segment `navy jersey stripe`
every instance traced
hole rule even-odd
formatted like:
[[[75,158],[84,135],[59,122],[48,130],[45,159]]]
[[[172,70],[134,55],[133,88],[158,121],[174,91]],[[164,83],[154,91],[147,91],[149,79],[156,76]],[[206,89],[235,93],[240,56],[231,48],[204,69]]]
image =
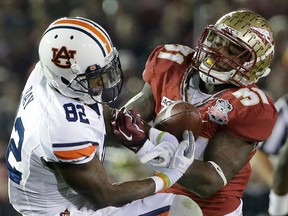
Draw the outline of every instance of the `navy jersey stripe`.
[[[69,143],[53,143],[52,146],[54,148],[70,147],[76,146],[80,146],[85,145],[91,143],[95,145],[99,145],[98,144],[97,142],[89,141],[82,141],[84,142]]]
[[[170,204],[169,206],[165,206],[158,209],[154,210],[150,212],[139,215],[140,216],[153,216],[161,214],[169,211],[170,209]]]

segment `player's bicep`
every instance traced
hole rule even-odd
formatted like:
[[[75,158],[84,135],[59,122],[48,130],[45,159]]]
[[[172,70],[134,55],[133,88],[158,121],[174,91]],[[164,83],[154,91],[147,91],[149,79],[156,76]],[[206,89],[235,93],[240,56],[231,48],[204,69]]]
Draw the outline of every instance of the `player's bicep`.
[[[236,175],[244,166],[247,162],[249,158],[250,154],[254,149],[254,144],[236,138],[226,133],[220,132],[215,135],[212,139],[210,139],[206,149],[204,153],[204,161],[213,161],[219,165],[224,173],[226,178],[228,181]]]

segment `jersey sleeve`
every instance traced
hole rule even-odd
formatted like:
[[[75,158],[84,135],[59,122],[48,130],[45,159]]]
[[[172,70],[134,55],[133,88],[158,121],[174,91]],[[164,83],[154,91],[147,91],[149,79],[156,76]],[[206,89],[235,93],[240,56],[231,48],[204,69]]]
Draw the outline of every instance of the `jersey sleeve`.
[[[84,105],[79,103],[69,103],[71,102],[57,106],[54,103],[53,110],[51,106],[47,116],[47,120],[43,124],[44,131],[41,134],[42,145],[45,152],[45,158],[47,161],[71,163],[76,164],[86,163],[90,161],[103,146],[105,135],[105,128],[103,116],[96,116],[96,112]]]
[[[208,101],[207,103],[200,108],[202,115],[206,121],[204,125],[203,135],[210,138],[216,132],[221,130],[230,134],[240,139],[252,142],[259,142],[267,139],[271,134],[278,115],[278,113],[271,99],[262,91],[255,87],[250,88],[230,89],[221,92]]]
[[[192,58],[194,51],[189,47],[177,44],[167,44],[156,47],[149,57],[146,63],[145,69],[143,73],[143,80],[151,85],[153,94],[156,106],[155,111],[157,114],[163,107],[168,105],[171,101],[171,100],[175,101],[180,99],[180,87],[183,76],[191,64]],[[168,98],[165,102],[165,95],[169,95],[169,101]]]

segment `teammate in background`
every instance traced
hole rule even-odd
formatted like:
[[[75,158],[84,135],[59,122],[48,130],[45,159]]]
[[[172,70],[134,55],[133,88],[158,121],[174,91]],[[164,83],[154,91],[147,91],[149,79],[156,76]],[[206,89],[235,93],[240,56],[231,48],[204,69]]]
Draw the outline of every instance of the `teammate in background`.
[[[271,135],[268,139],[260,144],[254,163],[253,169],[255,169],[255,171],[267,184],[271,188],[270,195],[269,214],[273,216],[276,215],[288,215],[288,185],[287,181],[288,177],[288,115],[288,93],[278,99],[275,104],[279,114]],[[272,155],[277,155],[277,161],[275,167],[273,165],[269,157]]]
[[[103,116],[103,103],[113,102],[118,96],[121,90],[123,78],[118,53],[105,30],[98,24],[88,19],[77,17],[59,19],[52,23],[43,34],[39,46],[39,61],[28,79],[23,91],[6,155],[6,162],[9,174],[9,194],[10,202],[17,211],[23,215],[71,216],[100,215],[157,215],[162,213],[166,215],[202,215],[198,206],[189,198],[172,194],[153,194],[160,190],[169,187],[178,180],[193,161],[194,144],[192,134],[187,131],[183,141],[179,144],[176,138],[170,134],[152,128],[149,133],[155,138],[159,137],[157,146],[168,147],[173,158],[173,162],[157,176],[145,179],[115,184],[109,182],[102,163],[104,159],[106,134]],[[141,119],[131,111],[135,124],[126,125],[130,130],[141,124]],[[140,137],[144,143],[153,149],[155,144],[145,137]]]
[[[275,171],[273,177],[273,181],[271,190],[269,198],[270,198],[269,207],[268,211],[271,216],[288,215],[288,185],[287,181],[288,177],[288,140],[286,135],[286,140],[285,145],[284,145],[279,153],[278,163],[276,165]],[[286,132],[287,134],[287,129]]]
[[[268,138],[276,121],[278,114],[270,97],[255,84],[259,79],[268,75],[270,71],[269,66],[274,54],[274,43],[273,34],[268,22],[260,15],[252,11],[244,10],[229,12],[219,19],[215,25],[207,25],[199,39],[196,50],[177,44],[168,44],[159,46],[149,55],[143,75],[145,83],[142,91],[126,103],[126,109],[133,107],[146,122],[151,122],[160,110],[177,100],[187,101],[198,107],[203,119],[203,126],[200,135],[196,141],[197,147],[195,154],[195,160],[186,172],[174,186],[162,192],[172,192],[176,194],[184,194],[192,198],[201,208],[205,216],[242,215],[242,197],[251,173],[251,167],[249,162],[255,153],[258,143]],[[116,133],[121,140],[126,139],[122,134]]]

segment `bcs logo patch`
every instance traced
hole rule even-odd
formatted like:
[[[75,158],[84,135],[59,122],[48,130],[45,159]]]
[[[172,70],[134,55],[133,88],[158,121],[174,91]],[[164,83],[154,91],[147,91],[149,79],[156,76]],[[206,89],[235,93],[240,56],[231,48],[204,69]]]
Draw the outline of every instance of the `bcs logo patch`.
[[[69,61],[70,58],[74,59],[75,53],[76,55],[76,50],[69,50],[64,46],[63,45],[60,49],[56,48],[52,48],[53,56],[53,58],[51,60],[55,65],[61,68],[70,68],[71,66],[70,62]]]
[[[166,107],[173,103],[174,101],[170,99],[165,96],[162,97],[161,105],[164,107]]]
[[[213,106],[208,108],[207,114],[208,114],[210,120],[221,125],[228,124],[229,119],[228,118],[228,113],[233,110],[233,108],[231,104],[230,104],[228,100],[221,99],[217,99],[216,104]]]

